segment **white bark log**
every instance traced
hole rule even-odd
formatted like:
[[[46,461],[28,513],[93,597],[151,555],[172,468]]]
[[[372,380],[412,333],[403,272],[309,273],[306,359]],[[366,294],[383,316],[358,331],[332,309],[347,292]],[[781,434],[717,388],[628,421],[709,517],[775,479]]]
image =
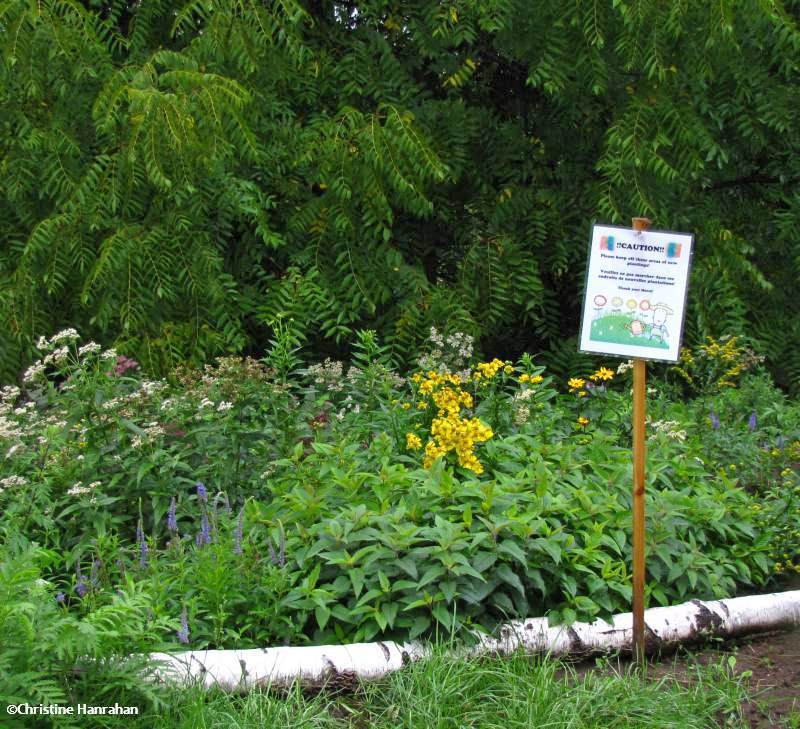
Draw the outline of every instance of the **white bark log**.
[[[260,685],[287,686],[298,680],[301,684],[316,686],[329,681],[349,683],[361,679],[374,679],[400,668],[408,662],[422,658],[429,652],[421,643],[398,644],[388,641],[335,646],[291,647],[239,650],[214,650],[151,655],[152,660],[160,661],[159,676],[167,680],[183,683],[199,682],[208,687],[216,686],[227,691],[242,691]],[[645,612],[648,651],[695,641],[707,636],[734,637],[752,633],[800,626],[800,590],[704,602],[697,600],[669,607],[651,608]],[[631,651],[632,613],[623,613],[613,617],[611,622],[599,621],[551,627],[547,618],[535,618],[503,624],[498,631],[499,637],[481,636],[468,654],[504,653],[519,649],[534,653],[576,657],[613,651]]]

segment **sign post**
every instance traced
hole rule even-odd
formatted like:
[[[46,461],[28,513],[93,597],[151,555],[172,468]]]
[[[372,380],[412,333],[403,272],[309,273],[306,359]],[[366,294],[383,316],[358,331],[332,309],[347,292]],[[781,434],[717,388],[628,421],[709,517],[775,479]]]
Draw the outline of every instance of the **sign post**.
[[[633,654],[635,662],[643,662],[645,653],[644,595],[645,575],[645,474],[646,450],[645,439],[646,417],[646,359],[635,358],[633,372],[633,411],[632,415],[633,479],[632,508],[633,506],[632,545],[633,552],[632,581]],[[646,218],[632,218],[634,231],[643,231],[649,228],[651,221]]]
[[[610,226],[595,225],[592,232],[581,325],[580,351],[630,357],[633,361],[633,485],[632,496],[633,538],[632,591],[633,653],[636,661],[642,661],[645,653],[644,593],[645,581],[645,477],[646,363],[648,359],[677,362],[680,352],[693,241],[691,234],[648,230],[651,222],[648,218],[632,218],[632,229]]]

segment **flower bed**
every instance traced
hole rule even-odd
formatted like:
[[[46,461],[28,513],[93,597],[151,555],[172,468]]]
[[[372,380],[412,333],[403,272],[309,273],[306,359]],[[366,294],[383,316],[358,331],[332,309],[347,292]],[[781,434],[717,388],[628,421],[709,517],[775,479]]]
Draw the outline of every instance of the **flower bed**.
[[[138,631],[152,650],[182,644],[198,648],[360,641],[459,632],[463,626],[491,629],[502,620],[535,614],[569,622],[626,610],[630,600],[630,401],[627,365],[605,366],[558,381],[525,355],[518,361],[473,362],[469,337],[433,333],[430,353],[406,375],[398,372],[371,332],[361,334],[350,366],[328,361],[302,369],[288,341],[276,341],[264,361],[226,357],[200,371],[182,370],[163,382],[144,379],[135,361],[79,339],[69,330],[40,342],[42,357],[24,374],[22,385],[3,388],[0,412],[3,561],[11,585],[16,570],[46,579],[37,596],[73,620],[88,620],[134,599],[144,612]],[[798,567],[798,479],[800,412],[759,374],[757,359],[724,342],[686,356],[651,392],[648,450],[648,599],[651,606],[765,589]],[[696,388],[686,402],[678,398],[678,381]]]

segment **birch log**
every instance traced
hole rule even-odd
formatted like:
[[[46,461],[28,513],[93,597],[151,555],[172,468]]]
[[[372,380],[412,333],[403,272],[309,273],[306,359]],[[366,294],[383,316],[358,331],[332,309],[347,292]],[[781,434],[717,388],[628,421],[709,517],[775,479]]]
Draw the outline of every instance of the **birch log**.
[[[297,681],[306,686],[319,686],[327,683],[354,684],[359,680],[378,678],[428,654],[430,649],[421,643],[399,643],[382,642],[311,647],[286,647],[239,650],[213,650],[150,655],[159,664],[158,675],[163,679],[184,684],[196,683],[229,691],[244,691],[257,686],[288,686]],[[674,606],[651,608],[645,612],[646,651],[650,652],[715,636],[727,638],[771,630],[788,629],[800,626],[800,590],[712,601],[695,600]],[[470,655],[511,652],[517,649],[560,657],[582,657],[614,651],[630,652],[632,640],[632,613],[613,616],[611,622],[576,623],[551,627],[547,618],[533,618],[500,625],[497,637],[479,635],[475,646],[460,653]]]

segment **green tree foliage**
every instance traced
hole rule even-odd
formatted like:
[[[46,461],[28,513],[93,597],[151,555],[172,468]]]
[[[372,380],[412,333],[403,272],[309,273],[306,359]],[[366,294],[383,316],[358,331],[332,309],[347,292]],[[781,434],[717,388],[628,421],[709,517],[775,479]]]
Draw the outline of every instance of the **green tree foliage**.
[[[800,270],[798,73],[800,4],[797,0],[721,0],[715,3],[645,0],[547,0],[534,6],[520,0],[350,0],[193,0],[187,3],[164,0],[2,0],[0,12],[0,370],[9,378],[30,355],[34,338],[67,324],[122,346],[156,369],[226,351],[263,350],[278,317],[292,320],[298,336],[322,350],[340,346],[356,328],[375,328],[400,356],[410,353],[431,323],[470,330],[494,351],[546,351],[553,366],[567,369],[573,360],[589,221],[626,223],[632,215],[649,214],[658,227],[697,233],[687,330],[688,339],[747,331],[764,349],[784,385],[800,385],[800,332],[792,290]]]

